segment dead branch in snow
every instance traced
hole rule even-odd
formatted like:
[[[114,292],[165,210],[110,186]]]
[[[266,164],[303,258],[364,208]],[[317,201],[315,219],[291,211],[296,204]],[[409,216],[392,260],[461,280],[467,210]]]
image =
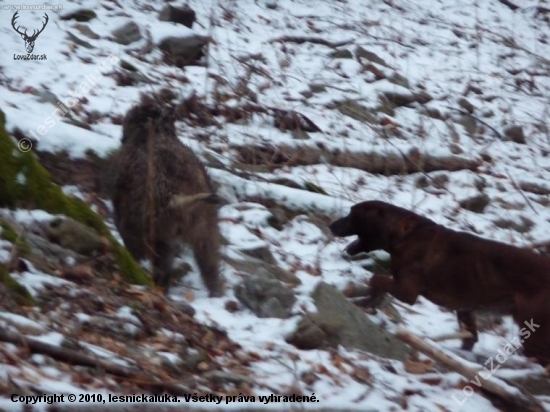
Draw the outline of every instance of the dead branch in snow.
[[[519,406],[525,408],[530,411],[543,412],[545,407],[534,397],[528,393],[510,385],[498,378],[491,375],[486,381],[483,375],[488,373],[481,369],[477,370],[465,364],[461,358],[453,354],[446,352],[435,345],[421,338],[401,327],[399,327],[396,334],[397,337],[414,348],[453,371],[458,373],[464,377],[473,384],[480,387],[484,390],[508,402]]]

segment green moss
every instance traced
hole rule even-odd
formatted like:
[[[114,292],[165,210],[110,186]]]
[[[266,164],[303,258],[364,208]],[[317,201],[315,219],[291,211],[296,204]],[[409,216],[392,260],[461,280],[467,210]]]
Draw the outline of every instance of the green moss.
[[[30,247],[25,238],[22,234],[18,234],[9,224],[1,220],[0,221],[0,226],[2,230],[0,234],[0,238],[1,238],[15,245],[17,249],[21,256],[25,257],[29,255],[31,251]]]
[[[68,216],[94,229],[101,235],[107,237],[113,246],[115,258],[123,278],[130,283],[146,285],[152,285],[152,281],[146,272],[138,266],[132,257],[115,239],[111,234],[101,218],[83,200],[67,197],[60,188],[51,181],[49,173],[41,166],[32,152],[22,153],[16,146],[5,130],[5,115],[0,110],[0,207],[39,209],[44,210],[50,213]]]
[[[323,189],[319,186],[313,183],[309,182],[305,182],[305,187],[308,191],[321,194],[328,195],[324,189]]]
[[[153,284],[151,279],[147,273],[138,265],[128,251],[113,239],[111,243],[115,244],[116,249],[113,253],[120,271],[127,282],[134,284],[138,284],[152,286]]]
[[[20,305],[34,305],[37,303],[32,296],[24,286],[20,284],[12,278],[9,274],[7,270],[4,266],[0,265],[0,282],[5,284],[15,302]]]

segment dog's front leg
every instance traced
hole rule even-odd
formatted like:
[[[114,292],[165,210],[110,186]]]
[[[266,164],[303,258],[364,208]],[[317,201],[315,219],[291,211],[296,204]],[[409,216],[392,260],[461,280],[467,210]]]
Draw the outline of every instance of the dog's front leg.
[[[462,349],[465,350],[471,351],[478,340],[478,336],[477,332],[476,321],[473,311],[461,310],[457,310],[457,318],[460,326],[472,334],[472,338],[464,338],[462,341]]]
[[[420,294],[421,288],[421,284],[415,276],[405,275],[396,280],[392,277],[380,275],[374,275],[370,280],[369,285],[371,288],[371,296],[378,296],[384,293],[389,293],[398,299],[408,304],[413,305]]]

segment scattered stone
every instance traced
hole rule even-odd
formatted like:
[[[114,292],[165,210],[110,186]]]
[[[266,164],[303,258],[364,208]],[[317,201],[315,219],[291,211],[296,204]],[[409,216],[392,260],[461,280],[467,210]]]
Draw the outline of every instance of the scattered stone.
[[[543,196],[547,196],[550,195],[550,185],[548,184],[544,184],[535,182],[525,181],[520,181],[519,184],[520,189],[528,192]]]
[[[60,102],[59,98],[52,92],[49,90],[45,89],[41,89],[41,90],[37,92],[38,102],[43,103],[50,103],[56,106],[58,102]]]
[[[86,22],[91,20],[97,17],[96,13],[92,10],[88,9],[82,9],[60,16],[61,20],[75,20],[79,22]]]
[[[420,110],[420,113],[424,115],[435,119],[442,120],[443,120],[443,116],[440,111],[439,109],[432,107],[427,107],[423,106]]]
[[[181,24],[189,28],[191,28],[196,19],[196,14],[194,10],[186,6],[178,7],[167,5],[162,10],[159,15],[159,20],[164,21],[168,21],[176,23]]]
[[[285,339],[289,343],[302,350],[310,350],[322,347],[323,343],[327,340],[328,336],[321,327],[316,324],[314,320],[309,317],[304,317],[299,322],[295,331]]]
[[[363,72],[368,72],[373,74],[374,76],[375,81],[381,80],[386,78],[386,77],[385,73],[374,64],[371,63],[367,63],[363,65]]]
[[[503,218],[498,219],[493,221],[496,226],[503,229],[511,229],[523,234],[528,232],[535,226],[534,222],[530,219],[523,216],[519,216],[519,222],[515,220]]]
[[[310,91],[314,94],[321,93],[326,91],[326,87],[324,84],[316,83],[311,83],[309,86]]]
[[[416,101],[421,104],[425,104],[433,100],[433,96],[432,96],[428,93],[424,91],[420,91],[415,93],[414,94]]]
[[[70,40],[75,44],[82,47],[89,49],[95,48],[91,45],[91,44],[81,39],[75,35],[69,32],[67,33],[69,40]]]
[[[477,121],[472,116],[466,115],[455,115],[457,116],[453,116],[453,118],[454,122],[459,124],[463,126],[466,132],[471,136],[475,135],[475,134],[477,130]]]
[[[400,107],[409,105],[413,103],[417,102],[421,104],[425,104],[434,99],[432,96],[425,92],[411,93],[406,93],[387,91],[381,93],[382,98],[388,101],[395,107]]]
[[[349,349],[359,349],[386,358],[404,360],[412,353],[411,349],[397,338],[377,325],[359,308],[348,301],[343,294],[330,285],[322,282],[316,287],[312,295],[318,311],[313,314],[309,314],[300,321],[295,332],[286,338],[286,341],[302,349],[310,349],[343,346]]]
[[[382,65],[386,67],[390,67],[385,61],[385,60],[381,58],[376,54],[367,50],[360,46],[357,46],[355,53],[356,56],[359,60],[364,59],[370,62]]]
[[[191,317],[195,316],[196,311],[192,305],[186,301],[182,300],[179,300],[175,301],[171,301],[171,303],[183,313]]]
[[[273,214],[268,218],[267,222],[269,225],[279,231],[283,229],[285,224],[289,222],[290,218],[284,208],[277,206],[275,206],[268,209]]]
[[[127,45],[142,39],[142,35],[140,31],[139,27],[134,21],[130,21],[115,30],[111,33],[114,38],[114,41],[118,43],[123,45]]]
[[[346,49],[338,49],[340,50],[336,50],[330,53],[330,57],[334,58],[351,59],[353,58],[353,56],[352,52]]]
[[[396,72],[393,72],[388,78],[389,81],[394,84],[410,89],[410,83],[408,79]]]
[[[526,139],[522,127],[518,125],[513,125],[508,127],[504,130],[504,134],[505,140],[507,140],[520,144],[526,144]]]
[[[296,299],[292,290],[285,286],[279,280],[270,279],[259,275],[255,275],[246,279],[242,282],[234,287],[235,296],[242,304],[254,312],[259,318],[268,318],[268,317],[285,319],[289,317],[294,303]]]
[[[456,155],[463,154],[464,152],[464,151],[460,145],[453,143],[452,142],[449,146],[450,152]]]
[[[159,47],[163,52],[165,63],[180,67],[195,64],[204,55],[203,48],[208,44],[209,38],[204,36],[196,35],[189,36],[180,38],[176,37],[167,37],[160,42]]]
[[[383,91],[381,94],[382,99],[389,101],[394,107],[400,107],[409,105],[416,102],[416,97],[411,93],[403,93],[388,91]]]
[[[88,25],[79,23],[78,23],[74,25],[74,28],[80,32],[80,33],[89,38],[92,39],[96,40],[100,38],[100,36],[90,29]]]
[[[473,104],[470,101],[463,97],[461,97],[457,100],[457,104],[469,113],[471,114],[474,112],[475,108]]]
[[[481,194],[462,200],[459,203],[461,207],[467,210],[471,211],[475,213],[483,213],[485,209],[488,205],[490,203],[490,199],[488,195],[482,192]]]
[[[490,118],[494,116],[495,116],[495,112],[492,109],[488,108],[483,108],[481,111],[481,117],[486,118]]]
[[[228,300],[227,302],[226,300],[224,307],[228,312],[233,313],[237,312],[239,310],[239,306],[237,301],[233,300]]]

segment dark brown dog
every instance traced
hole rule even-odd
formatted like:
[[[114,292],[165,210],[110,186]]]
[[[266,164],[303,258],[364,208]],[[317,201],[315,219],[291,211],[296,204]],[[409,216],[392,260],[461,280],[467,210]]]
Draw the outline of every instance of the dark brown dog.
[[[345,249],[350,255],[377,250],[386,250],[391,256],[391,266],[393,277],[375,274],[370,281],[371,295],[373,299],[387,292],[404,302],[413,305],[420,295],[441,306],[457,311],[458,318],[473,335],[473,339],[464,339],[463,349],[471,349],[477,340],[477,333],[473,310],[487,310],[512,315],[519,328],[525,328],[532,333],[521,333],[525,354],[544,363],[550,361],[550,258],[525,249],[486,239],[467,233],[454,231],[412,212],[381,201],[368,201],[354,205],[349,215],[332,223],[330,229],[334,235],[343,237],[357,234],[358,238]]]
[[[184,245],[191,245],[204,282],[212,296],[219,296],[223,293],[222,280],[219,273],[220,251],[220,237],[217,212],[220,201],[205,168],[193,152],[179,141],[174,126],[174,108],[155,97],[143,96],[141,102],[129,111],[124,120],[121,151],[113,158],[114,165],[111,171],[113,175],[113,204],[115,212],[115,223],[128,249],[136,259],[151,259],[153,264],[153,277],[157,285],[168,288],[171,280],[177,273],[173,266],[174,259]]]

